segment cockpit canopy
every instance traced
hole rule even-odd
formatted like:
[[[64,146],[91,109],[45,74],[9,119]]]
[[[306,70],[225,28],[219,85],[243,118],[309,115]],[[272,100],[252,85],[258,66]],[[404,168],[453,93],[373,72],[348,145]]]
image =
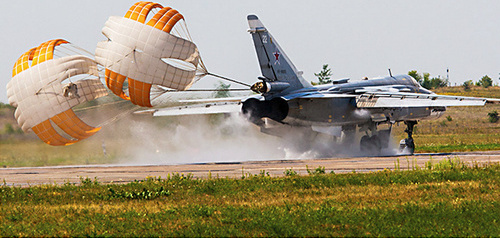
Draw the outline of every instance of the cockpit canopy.
[[[422,87],[421,86],[412,76],[406,75],[405,78],[409,78],[410,82],[414,85],[418,87]]]

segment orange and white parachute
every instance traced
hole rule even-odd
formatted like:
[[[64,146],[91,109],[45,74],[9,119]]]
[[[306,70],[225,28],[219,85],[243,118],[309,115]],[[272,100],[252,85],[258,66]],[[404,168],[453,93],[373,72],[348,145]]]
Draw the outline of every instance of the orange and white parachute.
[[[48,41],[35,48],[30,49],[19,58],[13,68],[12,78],[7,87],[7,94],[10,105],[16,106],[15,117],[23,131],[33,130],[36,135],[46,143],[52,145],[69,145],[89,137],[97,132],[100,128],[89,126],[78,117],[71,108],[82,103],[107,95],[107,90],[100,81],[96,61],[84,55],[67,55],[54,59],[55,48],[62,44],[69,44],[69,42],[61,39]],[[60,134],[54,127],[54,124],[72,138],[68,139]],[[77,76],[88,77],[76,81]]]
[[[191,41],[186,27],[187,37],[184,38],[173,34],[172,30],[179,21],[185,19],[179,12],[169,7],[164,7],[157,3],[140,1],[131,7],[124,17],[110,16],[101,32],[109,39],[98,43],[95,53],[96,61],[105,67],[105,78],[106,84],[111,91],[122,98],[126,99],[139,106],[152,107],[150,95],[152,85],[158,85],[177,90],[186,90],[198,79],[208,72],[202,62],[196,45]],[[149,13],[160,8],[151,19],[146,22]],[[124,82],[128,78],[128,96],[124,91]]]

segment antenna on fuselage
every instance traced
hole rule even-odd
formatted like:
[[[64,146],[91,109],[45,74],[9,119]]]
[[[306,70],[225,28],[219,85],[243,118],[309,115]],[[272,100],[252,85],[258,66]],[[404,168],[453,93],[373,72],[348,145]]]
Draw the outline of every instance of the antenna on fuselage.
[[[388,69],[390,77],[393,77],[392,73],[390,68]]]

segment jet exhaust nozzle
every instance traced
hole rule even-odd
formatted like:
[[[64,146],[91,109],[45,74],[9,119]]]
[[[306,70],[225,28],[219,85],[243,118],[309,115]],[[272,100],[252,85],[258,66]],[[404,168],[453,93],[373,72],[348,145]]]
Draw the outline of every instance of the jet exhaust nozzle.
[[[242,113],[248,117],[250,121],[256,123],[262,118],[266,117],[276,121],[280,121],[284,120],[287,116],[289,111],[289,107],[287,101],[282,98],[274,98],[269,101],[261,101],[253,98],[246,100],[243,104],[242,109]]]

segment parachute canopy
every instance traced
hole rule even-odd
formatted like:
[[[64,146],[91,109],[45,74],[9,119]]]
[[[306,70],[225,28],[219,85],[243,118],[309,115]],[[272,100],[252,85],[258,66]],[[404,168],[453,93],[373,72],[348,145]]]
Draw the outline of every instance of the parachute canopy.
[[[201,61],[197,46],[191,41],[171,33],[173,28],[183,17],[179,12],[169,7],[164,7],[158,3],[148,2],[137,2],[129,10],[124,17],[110,16],[101,32],[109,39],[98,43],[95,54],[96,61],[105,67],[105,80],[108,87],[111,91],[122,98],[126,99],[139,106],[152,107],[150,95],[152,85],[159,85],[178,90],[186,90],[198,79],[199,72],[206,73],[206,69]],[[149,12],[160,9],[150,20],[146,22]],[[128,79],[128,95],[123,91],[124,83]]]
[[[84,55],[70,55],[54,59],[54,49],[61,44],[69,44],[69,42],[61,39],[48,41],[35,48],[30,49],[19,58],[13,68],[13,76],[7,87],[7,94],[10,105],[16,107],[15,117],[21,127],[25,132],[31,129],[46,143],[52,145],[69,145],[93,135],[100,129],[88,125],[78,118],[71,108],[82,103],[107,95],[107,90],[100,81],[96,61]],[[56,130],[53,125],[57,126],[74,139],[67,139]],[[72,82],[78,76],[84,76],[91,77]],[[69,83],[63,83],[66,79]]]

